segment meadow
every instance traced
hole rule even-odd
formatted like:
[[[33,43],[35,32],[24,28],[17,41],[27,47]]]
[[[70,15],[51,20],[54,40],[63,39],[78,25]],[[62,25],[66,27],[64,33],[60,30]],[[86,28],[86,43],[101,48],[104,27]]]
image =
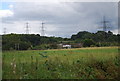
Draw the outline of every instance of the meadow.
[[[36,50],[18,51],[3,51],[3,56],[2,54],[3,62],[3,70],[2,75],[3,79],[114,79],[118,78],[118,70],[120,65],[119,61],[120,62],[118,51],[118,47],[94,47],[90,48],[84,48],[66,49],[62,49],[44,50]]]

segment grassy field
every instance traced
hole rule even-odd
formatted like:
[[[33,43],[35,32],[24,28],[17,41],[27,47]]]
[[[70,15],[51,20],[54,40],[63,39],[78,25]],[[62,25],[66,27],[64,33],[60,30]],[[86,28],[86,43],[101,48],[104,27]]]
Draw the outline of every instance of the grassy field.
[[[96,48],[98,47],[95,47],[91,48],[86,48],[72,49],[46,50],[36,50],[18,51],[4,51],[3,54],[3,79],[114,79],[118,77],[118,71],[120,64],[119,62],[118,47],[102,47]]]

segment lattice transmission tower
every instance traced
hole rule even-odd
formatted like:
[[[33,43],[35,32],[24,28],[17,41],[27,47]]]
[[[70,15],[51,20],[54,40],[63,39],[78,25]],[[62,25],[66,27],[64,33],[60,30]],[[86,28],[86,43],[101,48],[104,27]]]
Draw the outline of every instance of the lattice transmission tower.
[[[42,24],[41,29],[41,36],[45,36],[45,31],[44,26],[45,22],[44,24],[42,21],[41,26]]]
[[[6,34],[6,30],[8,29],[4,28],[3,30],[3,34]]]
[[[26,26],[26,34],[29,34],[29,23],[27,21]]]
[[[103,16],[103,21],[102,22],[103,26],[99,28],[103,28],[103,32],[104,30],[106,32],[108,28],[109,28],[111,27],[107,26],[107,22],[108,23],[110,22],[106,20],[105,16]]]

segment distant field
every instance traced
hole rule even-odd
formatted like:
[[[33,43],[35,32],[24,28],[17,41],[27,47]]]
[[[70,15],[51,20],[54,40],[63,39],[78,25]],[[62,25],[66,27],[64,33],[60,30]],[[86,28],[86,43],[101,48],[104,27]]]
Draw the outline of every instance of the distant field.
[[[18,51],[4,51],[3,54],[3,79],[114,79],[118,77],[118,71],[120,64],[119,62],[118,47],[98,47],[100,48],[95,47],[91,48],[87,48],[69,49],[65,49],[47,50],[36,50]]]

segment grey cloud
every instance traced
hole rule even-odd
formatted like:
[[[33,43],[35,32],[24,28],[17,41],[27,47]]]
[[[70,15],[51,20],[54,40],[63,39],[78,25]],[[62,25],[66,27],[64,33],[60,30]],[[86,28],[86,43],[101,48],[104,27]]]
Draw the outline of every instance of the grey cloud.
[[[76,2],[72,2],[56,3],[58,4],[52,3],[47,3],[41,4],[43,3],[36,3],[26,2],[20,3],[21,2],[14,4],[14,10],[13,8],[14,14],[14,16],[13,17],[5,18],[3,19],[3,23],[12,22],[10,23],[25,21],[31,21],[32,24],[32,21],[36,21],[41,22],[42,20],[45,21],[46,24],[50,24],[55,26],[53,27],[57,27],[56,30],[52,31],[49,31],[49,27],[47,27],[46,34],[47,34],[58,36],[62,36],[64,37],[69,36],[70,38],[71,34],[76,33],[83,30],[94,32],[98,30],[97,26],[98,27],[101,23],[100,23],[104,14],[111,23],[111,26],[113,26],[113,29],[117,29],[117,3],[109,2]],[[38,24],[37,26],[38,28],[40,24]],[[11,29],[12,31],[12,26]],[[34,30],[33,32],[35,32]]]

